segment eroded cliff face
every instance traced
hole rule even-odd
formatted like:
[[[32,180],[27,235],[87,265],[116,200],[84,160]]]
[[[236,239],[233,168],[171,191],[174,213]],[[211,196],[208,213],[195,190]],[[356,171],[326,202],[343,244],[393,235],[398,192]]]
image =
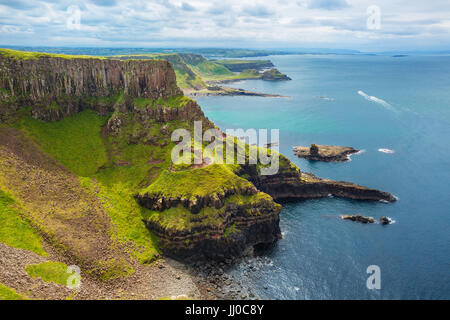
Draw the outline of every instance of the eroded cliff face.
[[[121,95],[125,97],[155,99],[166,98],[183,94],[177,86],[175,74],[169,62],[160,60],[146,61],[131,60],[127,61],[91,58],[65,58],[46,56],[35,59],[17,59],[0,55],[0,85],[2,89],[1,104],[0,112],[4,115],[17,110],[22,107],[31,106],[33,118],[42,120],[53,121],[78,112],[86,108],[92,108],[102,113],[113,111],[114,98]]]
[[[252,252],[255,246],[262,247],[271,245],[281,238],[281,233],[279,225],[281,206],[273,202],[267,194],[266,197],[256,197],[251,203],[231,203],[225,204],[218,208],[209,208],[205,205],[202,209],[207,211],[198,212],[194,214],[188,212],[183,215],[184,223],[180,226],[166,224],[162,216],[155,215],[146,220],[146,225],[159,237],[161,247],[166,255],[189,262],[193,262],[201,260],[222,260],[242,256]]]
[[[275,200],[294,199],[307,199],[322,198],[332,196],[356,200],[393,202],[397,199],[390,193],[362,186],[349,182],[332,180],[320,178],[310,173],[302,172],[296,167],[285,157],[280,154],[280,169],[275,175],[260,175],[257,170],[255,165],[250,165],[242,166],[237,174],[245,177],[261,191],[271,195]]]

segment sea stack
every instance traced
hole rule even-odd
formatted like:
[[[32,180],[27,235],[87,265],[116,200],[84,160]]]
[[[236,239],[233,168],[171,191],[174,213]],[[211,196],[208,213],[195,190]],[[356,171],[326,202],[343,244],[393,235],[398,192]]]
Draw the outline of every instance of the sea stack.
[[[304,147],[302,146],[294,147],[294,153],[299,157],[314,161],[335,162],[341,162],[350,160],[349,155],[356,153],[360,151],[351,147],[334,146],[328,145],[323,145],[311,144],[311,147]]]

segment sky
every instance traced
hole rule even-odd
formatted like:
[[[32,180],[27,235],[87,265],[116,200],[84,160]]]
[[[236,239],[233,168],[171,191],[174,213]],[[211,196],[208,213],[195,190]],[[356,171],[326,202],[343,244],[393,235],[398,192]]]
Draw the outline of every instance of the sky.
[[[351,49],[365,52],[427,50],[450,50],[450,0],[368,0],[273,0],[269,1],[223,0],[136,0],[0,0],[0,46],[63,46],[96,47],[223,47],[272,49],[281,48],[314,48]]]

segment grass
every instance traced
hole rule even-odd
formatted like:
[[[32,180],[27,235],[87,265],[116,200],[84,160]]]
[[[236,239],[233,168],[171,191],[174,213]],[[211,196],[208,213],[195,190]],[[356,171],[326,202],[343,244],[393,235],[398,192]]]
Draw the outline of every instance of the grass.
[[[253,64],[257,66],[259,65],[263,65],[267,64],[271,62],[270,60],[250,60],[232,59],[223,59],[219,60],[214,60],[214,62],[224,65],[242,65]]]
[[[103,57],[98,57],[83,55],[76,55],[54,54],[44,53],[38,52],[22,51],[7,49],[0,48],[0,55],[4,57],[16,59],[21,60],[27,60],[31,59],[35,60],[44,57],[54,57],[68,59],[82,58],[87,59],[106,59]]]
[[[98,176],[100,182],[96,183],[89,178],[83,178],[83,185],[92,191],[96,185],[99,189],[98,196],[102,205],[108,213],[114,225],[113,230],[112,238],[122,244],[129,244],[130,242],[134,245],[129,246],[128,253],[142,263],[149,263],[155,259],[159,254],[157,245],[158,240],[146,227],[142,221],[145,214],[146,209],[138,205],[133,197],[133,192],[126,180],[116,179],[111,177],[116,173],[109,169]]]
[[[204,196],[212,194],[217,194],[224,193],[224,190],[234,188],[241,190],[246,187],[251,187],[251,184],[246,180],[235,175],[226,165],[213,164],[203,168],[172,172],[164,170],[152,185],[140,191],[140,195],[149,194],[156,194],[167,197],[176,197],[180,196],[185,198],[189,198],[195,196]]]
[[[108,260],[98,262],[98,268],[102,270],[101,274],[99,278],[104,281],[111,280],[119,278],[125,278],[134,273],[134,269],[125,260],[112,258]]]
[[[145,108],[149,106],[153,108],[155,108],[159,106],[170,108],[181,108],[185,106],[189,101],[193,100],[183,95],[178,95],[180,96],[175,96],[165,99],[161,98],[156,100],[152,99],[144,98],[138,98],[134,99],[134,105],[139,108]]]
[[[70,171],[80,176],[90,176],[97,172],[98,168],[105,164],[108,159],[105,147],[100,136],[100,131],[101,127],[106,121],[107,117],[101,117],[91,110],[87,110],[82,112],[55,122],[45,122],[31,118],[31,116],[21,118],[15,125],[21,130],[37,141],[44,151],[63,165]]]
[[[19,294],[14,290],[8,287],[7,287],[0,283],[0,300],[27,300],[27,298],[26,297]]]
[[[43,281],[48,282],[53,282],[65,286],[67,285],[67,281],[71,273],[67,272],[68,268],[66,264],[59,262],[44,262],[44,263],[26,266],[25,271],[33,278],[40,277]]]
[[[222,207],[221,209],[217,209],[210,207],[205,207],[201,209],[199,213],[192,214],[188,209],[181,205],[161,211],[146,211],[145,220],[157,223],[159,225],[166,230],[181,230],[189,232],[194,229],[202,228],[206,225],[213,226],[217,229],[221,228],[227,223],[226,218],[226,206]],[[251,215],[259,215],[262,213],[253,209],[263,202],[267,202],[276,207],[281,205],[274,203],[271,197],[264,193],[260,192],[253,195],[239,195],[241,194],[232,195],[226,198],[225,204],[229,204],[231,203],[239,205],[246,209],[246,214]],[[227,236],[238,231],[238,227],[236,225],[232,225],[225,229],[224,230],[224,235]]]
[[[167,54],[155,53],[153,54],[139,54],[115,56],[115,58],[128,59],[156,59],[169,61],[172,65],[175,71],[177,79],[177,83],[180,88],[187,89],[192,89],[199,90],[204,89],[208,86],[206,82],[209,81],[214,81],[234,79],[245,79],[252,78],[257,79],[262,76],[258,73],[256,74],[252,72],[235,73],[231,71],[222,64],[215,61],[206,60],[202,55],[179,53],[169,53]]]
[[[22,219],[18,205],[12,197],[0,189],[0,242],[4,243],[12,247],[28,250],[43,256],[47,256],[47,255],[42,246],[42,238],[26,221]]]

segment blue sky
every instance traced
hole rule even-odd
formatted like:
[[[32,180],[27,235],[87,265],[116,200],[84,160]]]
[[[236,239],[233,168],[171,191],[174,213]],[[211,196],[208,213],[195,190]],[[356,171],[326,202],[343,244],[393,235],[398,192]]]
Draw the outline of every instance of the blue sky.
[[[342,48],[366,51],[413,50],[450,50],[450,0],[424,0],[369,0],[283,0],[261,1],[229,0],[152,0],[146,1],[108,0],[0,0],[0,45],[53,46],[152,47],[237,47],[260,48]],[[367,19],[373,19],[368,23],[373,27],[368,28]],[[373,12],[373,6],[380,11]],[[79,26],[76,18],[79,12]]]

